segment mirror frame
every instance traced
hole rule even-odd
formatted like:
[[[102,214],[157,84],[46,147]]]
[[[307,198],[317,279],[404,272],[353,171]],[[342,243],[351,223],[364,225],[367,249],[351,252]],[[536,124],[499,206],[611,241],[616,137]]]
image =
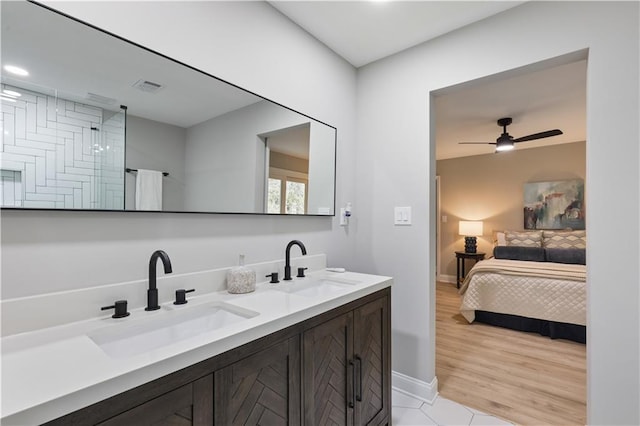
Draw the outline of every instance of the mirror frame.
[[[336,127],[251,91],[190,65],[156,51],[92,24],[33,0],[26,0],[26,2],[68,19],[104,34],[160,57],[173,63],[184,67],[254,96],[326,126],[334,130],[333,147],[334,151],[333,190],[333,201],[332,212],[327,214],[314,214],[308,213],[300,214],[250,212],[225,212],[203,211],[143,210],[112,209],[62,208],[25,207],[1,206],[0,210],[7,211],[45,211],[62,212],[131,213],[149,213],[160,214],[164,213],[175,214],[201,214],[234,215],[247,215],[293,217],[336,217],[337,161],[337,146],[338,132]],[[126,177],[123,184],[126,194]],[[126,164],[126,144],[125,146],[125,166]]]

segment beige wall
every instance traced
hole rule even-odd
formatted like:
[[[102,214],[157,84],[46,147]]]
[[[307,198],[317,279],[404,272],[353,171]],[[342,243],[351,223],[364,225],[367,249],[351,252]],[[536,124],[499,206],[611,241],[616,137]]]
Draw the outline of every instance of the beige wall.
[[[510,152],[436,161],[437,174],[440,178],[441,226],[441,274],[455,276],[456,272],[455,251],[464,249],[464,238],[458,235],[458,221],[463,220],[483,220],[484,235],[478,238],[478,251],[487,253],[487,258],[492,252],[492,230],[523,229],[523,183],[585,178],[585,141],[567,144],[527,149],[520,148]],[[447,222],[442,222],[442,216],[447,216]]]
[[[309,172],[309,160],[300,158],[274,151],[271,151],[270,156],[270,167],[293,171],[301,173],[308,174]]]

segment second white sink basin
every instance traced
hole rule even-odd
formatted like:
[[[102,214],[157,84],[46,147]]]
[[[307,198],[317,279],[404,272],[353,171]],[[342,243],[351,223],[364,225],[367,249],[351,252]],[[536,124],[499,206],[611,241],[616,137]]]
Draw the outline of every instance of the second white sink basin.
[[[204,333],[220,329],[247,319],[257,316],[257,312],[220,302],[214,302],[191,307],[184,307],[151,313],[149,318],[134,320],[129,324],[123,322],[99,329],[88,333],[88,337],[95,343],[108,355],[113,358],[121,358],[136,355],[171,344]]]
[[[275,289],[297,295],[308,297],[319,297],[328,296],[347,291],[354,285],[360,283],[359,281],[340,278],[320,278],[318,279],[310,279],[309,281],[303,280],[285,284],[280,287],[274,287]]]

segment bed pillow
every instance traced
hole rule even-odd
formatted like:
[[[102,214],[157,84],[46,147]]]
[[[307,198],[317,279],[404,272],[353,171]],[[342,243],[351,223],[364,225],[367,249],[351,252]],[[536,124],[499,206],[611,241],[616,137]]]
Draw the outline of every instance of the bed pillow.
[[[570,264],[577,264],[586,265],[586,249],[576,248],[545,248],[546,256],[546,260],[549,262],[561,263]]]
[[[533,247],[542,247],[542,231],[505,231],[506,246]]]
[[[586,230],[560,231],[553,231],[545,230],[543,233],[543,247],[548,248],[560,248],[567,249],[569,248],[586,249]]]
[[[515,260],[530,261],[545,262],[545,250],[541,247],[532,247],[510,246],[496,246],[494,249],[494,257],[497,259],[504,259]]]
[[[493,246],[505,246],[507,245],[506,241],[505,232],[503,231],[494,231],[496,230],[492,231],[493,241]]]

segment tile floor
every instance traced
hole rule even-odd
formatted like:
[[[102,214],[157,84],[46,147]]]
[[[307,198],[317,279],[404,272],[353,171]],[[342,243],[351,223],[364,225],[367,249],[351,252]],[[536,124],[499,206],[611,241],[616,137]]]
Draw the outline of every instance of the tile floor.
[[[503,420],[438,396],[433,404],[426,403],[397,391],[393,389],[392,394],[392,424],[395,426],[417,426],[428,425],[441,426],[474,425],[492,426],[513,425]]]

